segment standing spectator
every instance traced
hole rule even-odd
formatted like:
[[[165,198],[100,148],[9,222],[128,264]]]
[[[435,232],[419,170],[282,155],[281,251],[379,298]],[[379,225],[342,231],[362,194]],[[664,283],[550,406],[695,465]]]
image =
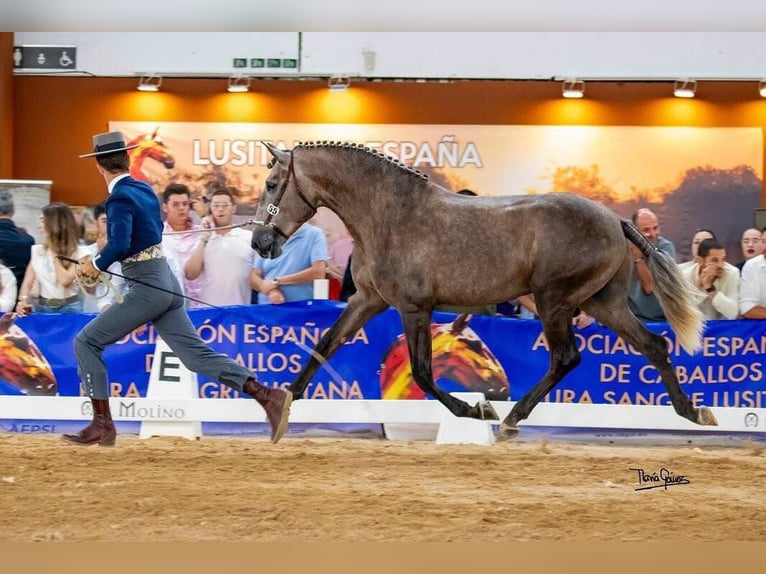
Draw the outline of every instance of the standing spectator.
[[[162,248],[167,254],[178,262],[180,267],[183,271],[185,266],[201,239],[198,231],[202,227],[194,224],[190,215],[191,209],[191,194],[189,189],[185,184],[172,183],[167,186],[163,193],[162,211],[167,215],[163,230]],[[194,299],[201,299],[200,292],[202,285],[202,278],[187,279],[182,272],[183,284],[186,295]],[[190,301],[186,299],[186,305],[190,306]]]
[[[702,241],[698,247],[698,253],[693,264],[682,272],[685,278],[697,288],[697,301],[699,307],[706,319],[736,319],[739,313],[739,287],[740,281],[739,272],[734,266],[727,263],[725,249],[716,239],[710,238]]]
[[[15,276],[17,285],[22,285],[26,269],[30,261],[32,245],[36,242],[32,236],[18,229],[12,219],[15,212],[12,193],[3,190],[0,194],[0,258]]]
[[[647,322],[666,321],[665,316],[654,292],[654,280],[647,266],[642,252],[634,244],[630,243],[630,247],[633,263],[629,286],[629,307],[640,320]],[[651,244],[668,255],[671,259],[675,259],[676,250],[672,242],[660,236],[660,228],[658,216],[654,211],[648,208],[642,208],[633,213],[632,220],[638,229]]]
[[[62,255],[78,260],[90,253],[87,247],[79,244],[79,237],[76,223],[71,209],[65,203],[52,203],[42,208],[41,223],[41,232],[44,237],[43,243],[34,245],[30,262],[25,273],[24,279],[19,289],[19,301],[15,310],[21,315],[25,315],[32,311],[46,313],[82,312],[83,308],[82,295],[75,281],[75,265],[70,262],[59,259],[56,255]],[[39,297],[33,302],[30,296],[31,289],[36,280],[39,284],[40,290]]]
[[[762,232],[756,228],[748,228],[742,233],[741,244],[742,254],[745,259],[736,265],[736,266],[741,272],[744,265],[747,261],[763,253]]]
[[[265,259],[255,254],[250,280],[250,285],[253,290],[258,291],[258,304],[280,304],[286,302],[308,300],[313,299],[313,279],[325,279],[327,263],[329,256],[326,238],[322,229],[305,222],[284,244],[282,255],[273,259]]]
[[[693,236],[691,244],[691,257],[689,261],[683,262],[678,264],[679,269],[682,271],[686,270],[697,262],[696,258],[697,258],[699,244],[706,239],[716,238],[715,234],[711,231],[706,229],[699,229]]]
[[[250,244],[252,234],[240,227],[203,232],[184,268],[186,280],[200,279],[202,284],[199,294],[200,300],[213,305],[246,305],[251,303],[250,275],[255,253]],[[210,215],[202,218],[202,228],[212,227],[220,228],[232,225],[234,213],[236,208],[233,196],[229,191],[221,189],[214,192],[209,201]],[[201,307],[199,303],[192,303],[189,307]]]
[[[16,305],[17,297],[17,282],[14,274],[0,260],[0,312],[8,312],[12,311]]]

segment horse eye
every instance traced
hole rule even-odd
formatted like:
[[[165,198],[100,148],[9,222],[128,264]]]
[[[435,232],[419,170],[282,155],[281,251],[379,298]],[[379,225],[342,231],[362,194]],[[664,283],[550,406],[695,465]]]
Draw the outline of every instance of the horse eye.
[[[276,183],[269,181],[268,180],[265,184],[266,190],[267,192],[271,192],[275,190],[276,188]]]

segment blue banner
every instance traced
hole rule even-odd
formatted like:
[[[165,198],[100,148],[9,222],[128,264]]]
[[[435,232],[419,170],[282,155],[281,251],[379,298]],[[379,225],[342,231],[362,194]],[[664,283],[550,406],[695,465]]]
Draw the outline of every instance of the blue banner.
[[[519,400],[544,375],[548,364],[548,351],[539,321],[434,313],[434,374],[439,385],[447,390],[481,391],[493,400]],[[322,334],[334,323],[346,304],[330,301],[315,301],[274,306],[266,305],[193,310],[189,313],[202,339],[217,351],[227,354],[256,373],[262,384],[285,387],[295,379]],[[763,359],[766,348],[766,321],[708,321],[702,350],[692,357],[677,345],[673,334],[663,322],[649,325],[651,330],[665,337],[682,387],[697,405],[763,408],[766,404]],[[424,398],[411,381],[399,313],[391,308],[370,321],[317,371],[304,397],[314,399]],[[93,317],[74,314],[33,314],[10,323],[6,316],[0,329],[0,394],[55,394],[70,396],[81,394],[73,351],[73,337]],[[583,360],[544,400],[556,402],[668,405],[669,399],[655,367],[611,331],[596,324],[574,332]],[[133,333],[105,350],[113,397],[145,397],[156,335],[150,326],[144,333]],[[238,397],[238,393],[216,382],[199,377],[200,397]]]

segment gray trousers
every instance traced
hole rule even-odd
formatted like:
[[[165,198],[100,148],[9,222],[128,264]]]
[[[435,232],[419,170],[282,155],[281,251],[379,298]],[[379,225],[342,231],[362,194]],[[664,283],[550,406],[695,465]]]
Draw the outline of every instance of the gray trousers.
[[[90,398],[105,399],[109,397],[107,369],[103,357],[105,347],[116,342],[143,324],[151,321],[159,334],[188,369],[240,391],[249,376],[257,380],[256,376],[227,356],[214,351],[202,342],[189,318],[182,297],[161,291],[129,280],[127,293],[122,304],[114,303],[85,326],[75,337],[74,350],[78,364],[78,374],[86,393]],[[165,258],[122,264],[122,272],[128,279],[135,279],[177,293],[182,291]]]

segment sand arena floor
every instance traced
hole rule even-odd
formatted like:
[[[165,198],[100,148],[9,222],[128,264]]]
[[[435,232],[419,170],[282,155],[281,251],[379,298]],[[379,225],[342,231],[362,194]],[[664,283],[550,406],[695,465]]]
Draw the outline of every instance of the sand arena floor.
[[[116,448],[72,447],[55,436],[2,434],[0,438],[0,524],[3,541],[292,541],[298,532],[301,541],[705,541],[766,540],[766,456],[761,446],[747,443],[739,447],[617,446],[538,442],[503,443],[492,446],[457,445],[350,438],[285,438],[276,446],[261,438],[204,438],[198,441],[164,437],[141,440],[135,435],[119,435]],[[670,486],[650,480],[664,468],[672,474]],[[644,480],[639,480],[639,472],[630,468],[644,469]],[[637,492],[640,486],[661,486]]]

